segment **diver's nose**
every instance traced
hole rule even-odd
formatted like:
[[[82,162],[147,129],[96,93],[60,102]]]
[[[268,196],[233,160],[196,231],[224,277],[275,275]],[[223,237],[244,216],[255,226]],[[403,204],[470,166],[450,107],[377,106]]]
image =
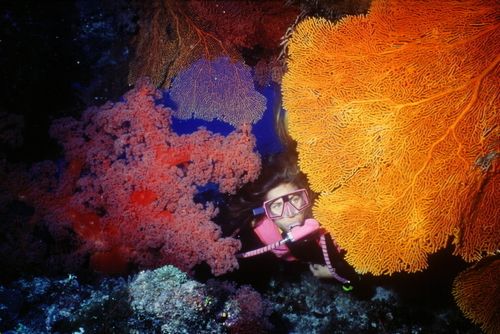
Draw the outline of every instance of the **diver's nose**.
[[[289,202],[285,203],[283,214],[283,217],[290,218],[294,216],[298,213],[298,210],[291,205],[292,204],[288,203]]]

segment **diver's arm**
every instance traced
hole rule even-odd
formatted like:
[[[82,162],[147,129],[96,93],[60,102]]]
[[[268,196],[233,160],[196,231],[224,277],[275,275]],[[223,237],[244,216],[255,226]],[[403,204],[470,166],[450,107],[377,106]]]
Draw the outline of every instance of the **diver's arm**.
[[[334,278],[332,274],[326,265],[318,264],[309,264],[309,268],[311,272],[315,277],[319,278],[323,278],[325,279],[330,278]]]
[[[314,265],[310,266],[310,270],[316,277],[323,278],[334,278],[344,284],[349,284],[351,279],[355,277],[356,275],[352,267],[350,267],[344,259],[344,252],[334,241],[328,232],[320,237],[319,244],[324,256],[325,265]]]

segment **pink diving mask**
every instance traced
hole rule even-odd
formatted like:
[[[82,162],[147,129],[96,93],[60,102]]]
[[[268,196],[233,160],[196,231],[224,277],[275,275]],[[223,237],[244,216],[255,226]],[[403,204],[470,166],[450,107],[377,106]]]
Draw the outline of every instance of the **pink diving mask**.
[[[271,199],[264,202],[262,207],[253,210],[254,215],[265,213],[268,218],[273,219],[277,219],[285,217],[291,217],[303,211],[310,206],[309,198],[306,189],[300,189],[295,191],[276,198]]]

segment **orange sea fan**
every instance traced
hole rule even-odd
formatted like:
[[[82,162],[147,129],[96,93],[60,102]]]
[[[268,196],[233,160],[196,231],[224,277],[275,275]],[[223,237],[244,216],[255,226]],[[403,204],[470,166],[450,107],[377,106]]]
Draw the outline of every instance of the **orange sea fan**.
[[[391,1],[375,0],[368,15],[348,17],[336,24],[323,19],[308,18],[298,25],[289,42],[288,70],[283,79],[283,102],[288,114],[289,132],[298,144],[300,166],[308,176],[312,189],[322,194],[313,210],[316,216],[347,252],[347,260],[361,273],[388,274],[399,271],[415,272],[427,267],[427,255],[445,246],[454,235],[455,252],[470,262],[500,248],[499,163],[500,148],[498,126],[500,40],[498,14],[500,8],[496,1]]]
[[[458,305],[464,314],[475,323],[481,326],[482,330],[486,333],[500,333],[500,283],[499,279],[500,267],[500,256],[492,256],[484,259],[477,264],[461,273],[455,278],[453,288],[453,294]]]

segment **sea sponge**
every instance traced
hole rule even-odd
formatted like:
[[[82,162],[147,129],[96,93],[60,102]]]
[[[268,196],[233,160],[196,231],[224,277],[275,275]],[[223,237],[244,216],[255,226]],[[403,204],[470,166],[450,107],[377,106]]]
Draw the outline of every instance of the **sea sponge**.
[[[283,79],[283,102],[288,114],[288,130],[298,144],[300,167],[308,176],[312,189],[321,194],[314,208],[314,215],[347,251],[346,257],[359,273],[390,274],[399,271],[415,272],[427,268],[427,255],[445,247],[452,236],[456,254],[471,262],[497,250],[500,244],[500,209],[497,203],[500,196],[498,159],[500,150],[498,130],[498,102],[500,40],[498,14],[499,6],[497,1],[391,1],[375,0],[368,15],[347,17],[336,23],[316,18],[305,19],[298,25],[289,42],[288,70]]]

